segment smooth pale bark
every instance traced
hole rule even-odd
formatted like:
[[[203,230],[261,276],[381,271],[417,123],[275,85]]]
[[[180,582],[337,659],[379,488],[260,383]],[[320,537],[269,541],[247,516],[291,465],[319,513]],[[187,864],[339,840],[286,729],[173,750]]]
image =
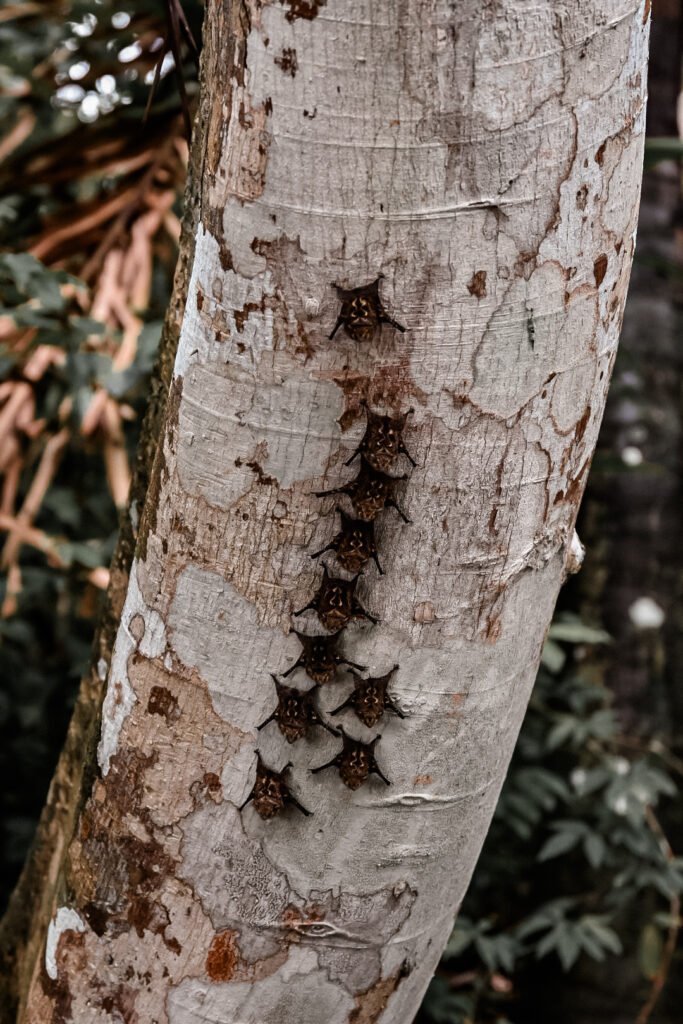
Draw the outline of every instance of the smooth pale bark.
[[[411,1021],[445,942],[490,821],[532,685],[545,632],[568,563],[576,560],[573,526],[602,414],[632,259],[642,156],[648,4],[625,0],[502,0],[496,4],[429,0],[288,0],[282,4],[208,5],[205,99],[212,109],[203,139],[200,226],[166,422],[110,670],[99,755],[101,775],[81,816],[24,1019],[89,1023],[117,1019],[175,1024],[330,1024]],[[412,524],[383,512],[378,533],[384,577],[367,568],[358,595],[382,623],[349,626],[342,650],[377,675],[399,664],[392,692],[408,717],[385,719],[376,731],[344,718],[349,731],[365,739],[382,732],[376,755],[392,786],[375,779],[354,793],[332,772],[309,774],[340,748],[328,733],[288,746],[274,725],[255,729],[274,707],[271,673],[287,670],[299,653],[289,616],[316,592],[321,569],[309,556],[337,532],[333,501],[312,495],[356,475],[343,465],[364,431],[362,400],[396,416],[412,407],[405,438],[418,463],[399,493]],[[384,328],[371,345],[329,335],[340,307],[332,282],[357,287],[382,274],[385,305],[407,332]],[[253,785],[257,745],[269,765],[293,762],[292,787],[312,817],[290,810],[269,823],[241,806]],[[349,693],[343,673],[320,697],[327,712]]]

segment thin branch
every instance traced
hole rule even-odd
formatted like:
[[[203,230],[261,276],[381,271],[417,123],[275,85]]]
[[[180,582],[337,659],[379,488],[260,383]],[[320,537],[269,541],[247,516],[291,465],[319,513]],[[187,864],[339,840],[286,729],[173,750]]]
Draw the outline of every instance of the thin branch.
[[[181,42],[178,12],[176,0],[165,0],[170,31],[169,36],[170,47],[174,58],[175,72],[180,98],[187,139],[191,140],[192,130],[192,123],[182,67]]]
[[[650,995],[641,1010],[634,1024],[648,1024],[651,1016],[667,980],[676,948],[678,934],[680,929],[681,899],[676,893],[670,897],[669,910],[671,920],[663,950],[659,968],[653,979]],[[675,855],[661,826],[652,809],[648,807],[645,812],[648,825],[657,838],[663,854],[668,861],[672,861]]]

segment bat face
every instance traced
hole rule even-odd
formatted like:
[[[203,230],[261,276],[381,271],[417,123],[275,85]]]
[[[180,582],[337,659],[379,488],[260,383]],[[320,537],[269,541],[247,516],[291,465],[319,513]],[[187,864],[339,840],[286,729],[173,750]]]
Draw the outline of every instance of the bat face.
[[[396,481],[404,478],[393,478],[375,470],[364,459],[356,479],[349,484],[346,491],[349,495],[352,501],[354,509],[359,519],[368,522],[374,521],[392,496]]]
[[[308,636],[297,632],[296,634],[303,648],[298,664],[303,666],[309,678],[320,685],[328,683],[334,678],[338,665],[345,663],[358,667],[355,663],[348,662],[338,651],[339,635]],[[288,672],[294,671],[294,665]]]
[[[257,775],[251,798],[258,814],[265,820],[271,819],[283,810],[286,797],[286,787],[279,774],[260,766]]]
[[[341,309],[335,326],[330,335],[331,340],[341,325],[347,334],[352,340],[360,343],[372,341],[382,322],[390,324],[402,333],[406,329],[390,317],[385,310],[379,294],[379,284],[382,277],[378,278],[369,284],[352,289],[344,289],[336,285],[335,286],[341,300]]]
[[[367,780],[371,769],[371,757],[366,749],[360,743],[355,743],[344,750],[339,760],[339,771],[341,779],[348,788],[355,791]]]
[[[340,728],[340,733],[343,740],[343,747],[339,754],[328,763],[312,769],[313,773],[317,773],[334,766],[338,769],[342,781],[350,790],[356,790],[365,783],[371,773],[377,774],[389,786],[389,781],[384,775],[378,765],[374,753],[374,749],[380,738],[379,736],[369,743],[364,743],[353,739]]]
[[[317,609],[319,618],[323,626],[327,629],[336,631],[344,627],[355,616],[354,603],[355,580],[349,581],[326,576],[317,595]]]
[[[304,667],[308,675],[315,682],[322,685],[331,681],[335,674],[338,662],[335,647],[334,637],[322,637],[306,638],[307,642],[304,647],[303,658]]]
[[[361,449],[368,463],[375,469],[381,472],[386,472],[392,467],[399,455],[402,441],[402,431],[405,419],[393,419],[387,416],[379,416],[369,412],[366,433],[361,444]]]
[[[372,342],[379,324],[379,317],[378,302],[373,300],[371,295],[356,294],[342,302],[340,315],[345,331],[352,340],[359,342]]]
[[[383,716],[385,704],[385,687],[380,686],[380,680],[368,680],[363,685],[359,684],[354,694],[353,707],[360,720],[368,727],[373,727]]]
[[[311,813],[294,797],[284,780],[284,776],[290,765],[285,766],[283,770],[278,772],[266,766],[257,753],[257,769],[255,782],[251,792],[240,809],[243,810],[249,802],[253,802],[256,811],[262,819],[269,820],[278,815],[288,804],[292,804],[302,813],[308,817]]]
[[[278,685],[278,706],[275,712],[275,719],[280,730],[290,744],[305,736],[310,726],[316,723],[317,717],[310,694],[300,692],[290,688]]]
[[[333,543],[339,564],[346,570],[355,574],[359,573],[370,558],[377,558],[377,550],[374,535],[374,523],[360,520],[354,520],[342,513],[342,531],[338,534]]]

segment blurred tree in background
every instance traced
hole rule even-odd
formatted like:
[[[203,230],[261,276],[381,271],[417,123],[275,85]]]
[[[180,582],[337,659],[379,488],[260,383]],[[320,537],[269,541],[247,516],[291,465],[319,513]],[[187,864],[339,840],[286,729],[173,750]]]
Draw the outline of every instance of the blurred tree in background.
[[[3,532],[0,625],[0,768],[10,784],[2,789],[2,897],[6,902],[26,853],[65,732],[80,675],[87,665],[98,609],[129,488],[133,459],[174,270],[186,165],[189,114],[196,94],[196,65],[191,39],[200,39],[202,8],[198,0],[133,2],[39,0],[5,5],[0,11],[0,378],[0,528]],[[665,981],[676,974],[683,867],[683,823],[673,801],[683,768],[682,705],[680,694],[683,562],[679,544],[683,471],[680,334],[681,212],[680,142],[675,117],[680,75],[681,4],[663,0],[655,10],[650,114],[656,170],[646,179],[640,245],[615,383],[582,518],[589,554],[582,577],[565,591],[505,790],[461,916],[421,1013],[423,1024],[553,1021],[674,1022],[677,989],[659,999]]]

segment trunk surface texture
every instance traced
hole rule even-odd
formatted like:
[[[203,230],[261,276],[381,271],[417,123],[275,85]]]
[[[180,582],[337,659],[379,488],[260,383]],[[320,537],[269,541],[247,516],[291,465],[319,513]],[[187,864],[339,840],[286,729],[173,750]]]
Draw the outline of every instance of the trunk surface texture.
[[[198,223],[189,287],[174,374],[107,684],[96,777],[68,846],[49,926],[23,1004],[22,1022],[162,1024],[409,1024],[438,961],[482,845],[524,714],[558,589],[581,549],[572,533],[605,402],[632,260],[642,158],[649,3],[632,0],[283,0],[212,1],[207,8],[203,93]],[[295,632],[324,634],[321,622],[340,631],[336,650],[374,679],[390,673],[385,714],[365,725],[351,705],[332,717],[358,683],[344,663],[313,694],[317,714],[347,738],[311,723],[306,736],[288,744],[280,719],[258,728],[279,706],[274,679],[302,691],[313,685],[303,666],[284,677],[303,652]],[[368,558],[353,590],[334,581],[354,576],[339,565],[354,527],[370,550],[374,529],[340,518],[367,513],[362,488],[382,485],[410,522],[389,505],[373,521],[379,568]],[[258,750],[262,764],[285,775],[270,782],[282,812],[266,820],[255,784]],[[364,756],[379,769],[357,788]],[[357,480],[353,493],[316,496]],[[338,548],[311,558],[341,534]],[[350,294],[381,277],[376,290]],[[376,468],[402,479],[388,485]]]

